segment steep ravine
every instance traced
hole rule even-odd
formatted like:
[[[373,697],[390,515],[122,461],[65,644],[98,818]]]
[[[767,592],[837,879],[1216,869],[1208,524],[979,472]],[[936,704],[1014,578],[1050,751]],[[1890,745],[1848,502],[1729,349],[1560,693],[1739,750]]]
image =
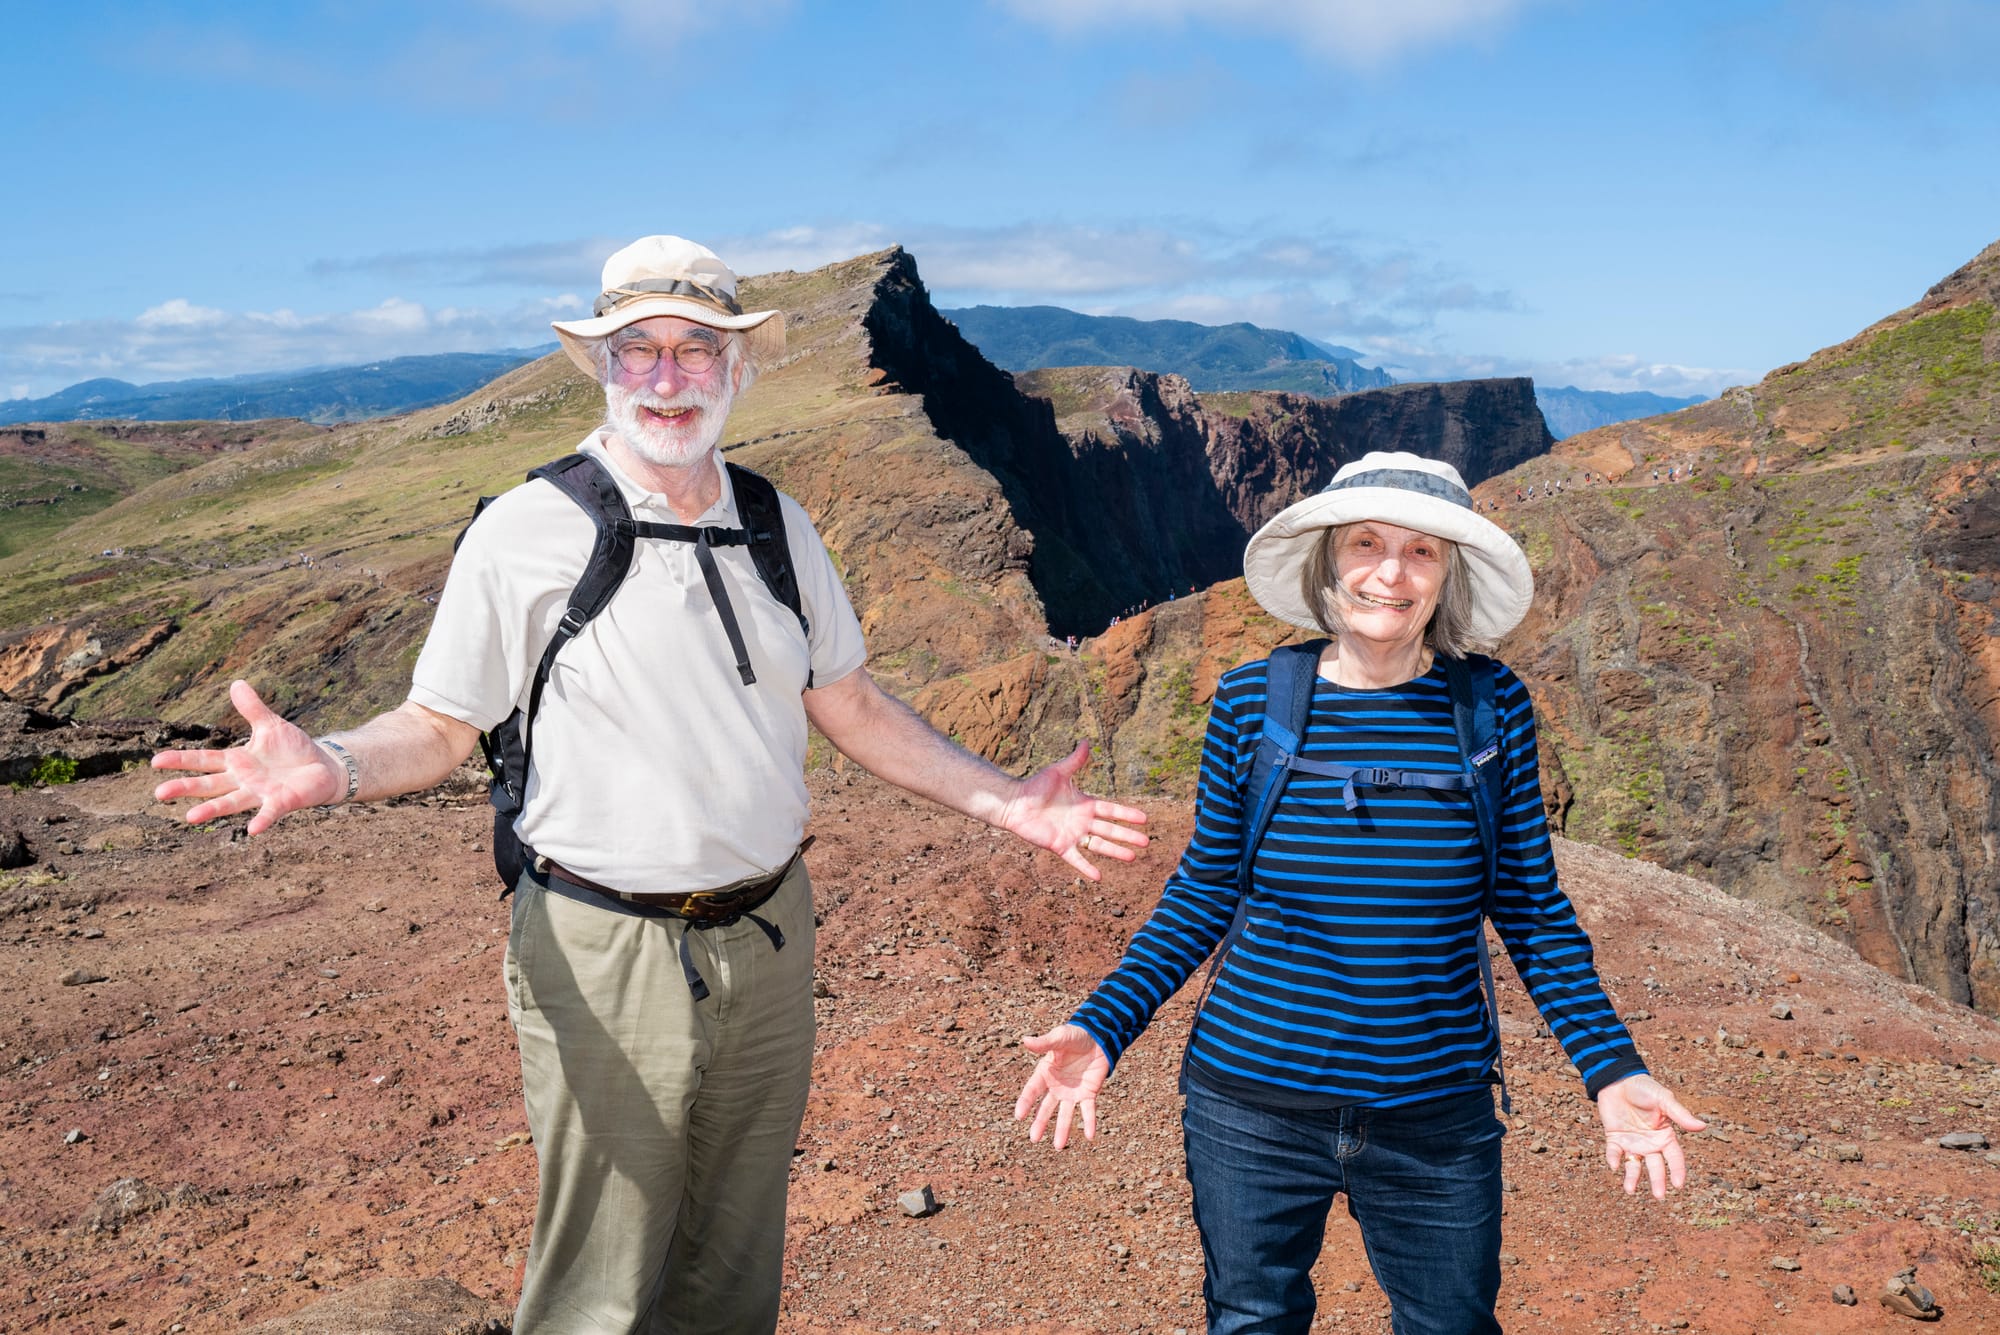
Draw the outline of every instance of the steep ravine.
[[[2000,1014],[2000,468],[1990,451],[2000,432],[2000,247],[1898,316],[1714,404],[1546,445],[1524,381],[1401,387],[1324,401],[1272,394],[1193,395],[1178,378],[1097,367],[1010,377],[986,364],[931,307],[911,258],[897,250],[755,282],[752,293],[794,316],[792,350],[738,406],[729,448],[799,497],[828,539],[868,632],[876,673],[969,743],[1020,769],[1092,736],[1109,765],[1092,778],[1124,795],[1188,791],[1205,705],[1217,674],[1292,632],[1259,613],[1235,578],[1246,532],[1361,449],[1397,445],[1454,458],[1528,549],[1540,584],[1534,612],[1502,652],[1533,685],[1542,712],[1547,799],[1571,836],[1688,872],[1821,928],[1885,969]],[[0,690],[81,717],[157,716],[223,723],[230,678],[252,678],[280,710],[317,728],[342,726],[399,700],[455,535],[474,499],[567,449],[597,419],[597,393],[560,359],[548,359],[460,404],[398,420],[252,447],[152,484],[0,566]],[[1518,505],[1515,485],[1562,476],[1572,483],[1562,496]],[[1694,482],[1651,485],[1652,466],[1698,461]],[[1047,632],[1091,636],[1072,657]]]
[[[1708,879],[1740,897],[1775,906],[1847,942],[1877,966],[1989,1013],[2000,1011],[2000,872],[1992,602],[2000,543],[1981,536],[2000,476],[1991,464],[1902,457],[1765,477],[1700,476],[1693,485],[1583,489],[1505,513],[1536,564],[1539,596],[1529,618],[1502,648],[1535,689],[1545,744],[1574,783],[1566,833]]]
[[[1047,610],[1049,631],[1057,636],[1094,634],[1130,605],[1164,596],[1169,589],[1226,578],[1225,560],[1240,557],[1241,531],[1213,491],[1202,452],[1171,431],[1122,445],[1075,441],[1059,432],[1051,403],[1021,392],[1012,377],[992,366],[933,308],[907,253],[896,251],[880,276],[865,321],[872,340],[869,357],[900,389],[919,396],[934,428],[998,481],[1019,525],[1034,536],[1029,575]]]
[[[1030,573],[1055,636],[1097,634],[1117,615],[1238,576],[1247,536],[1276,510],[1326,483],[1341,464],[1371,449],[1407,449],[1453,461],[1472,482],[1542,454],[1553,444],[1525,379],[1400,386],[1321,400],[1302,395],[1258,392],[1198,397],[1179,376],[1103,367],[1049,369],[1011,376],[988,363],[932,306],[908,254],[889,251],[866,316],[871,361],[902,391],[920,395],[933,428],[998,480],[1019,524],[1034,536]]]

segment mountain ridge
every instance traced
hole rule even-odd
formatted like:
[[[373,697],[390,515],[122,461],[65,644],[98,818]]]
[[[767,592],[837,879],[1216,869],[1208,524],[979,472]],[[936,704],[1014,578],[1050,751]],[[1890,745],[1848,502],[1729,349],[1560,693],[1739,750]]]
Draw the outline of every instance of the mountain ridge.
[[[1289,331],[1267,330],[1244,321],[1215,327],[1182,320],[1143,320],[1119,316],[1092,316],[1053,306],[1005,307],[979,306],[939,311],[994,364],[1011,372],[1074,366],[1123,366],[1183,376],[1196,391],[1259,389],[1327,394],[1393,385],[1389,374],[1360,364],[1360,352],[1321,344]]]
[[[482,353],[449,353],[395,357],[344,366],[325,366],[137,384],[105,377],[79,382],[49,396],[0,401],[0,425],[121,419],[152,422],[201,420],[238,421],[291,417],[321,425],[395,415],[453,400],[548,352],[547,347]]]
[[[1011,767],[1047,761],[1087,736],[1105,759],[1105,787],[1121,794],[1188,791],[1215,675],[1297,633],[1262,614],[1234,578],[1211,582],[1240,534],[1366,447],[1449,453],[1528,552],[1541,588],[1530,618],[1501,651],[1536,693],[1551,819],[1574,836],[1702,875],[1851,944],[1877,965],[1980,1009],[2000,1010],[2000,910],[1985,831],[2000,827],[1993,739],[2000,734],[2000,652],[1994,634],[2000,514],[1992,441],[1999,360],[1990,273],[1942,283],[1922,304],[1722,400],[1551,444],[1524,380],[1396,387],[1326,400],[1266,393],[1195,394],[1183,378],[1110,367],[1008,374],[990,364],[931,306],[911,258],[893,249],[805,274],[764,275],[745,286],[795,320],[791,351],[738,406],[725,449],[786,487],[814,516],[846,578],[882,679],[957,735]],[[145,712],[217,722],[229,677],[255,673],[289,716],[333,726],[396,701],[470,501],[566,450],[601,417],[601,395],[560,358],[544,358],[453,405],[225,454],[163,480],[0,568],[0,687],[86,717]],[[1522,504],[1529,482],[1555,482],[1560,494]]]
[[[1643,391],[1608,391],[1582,390],[1571,386],[1549,387],[1537,384],[1535,396],[1553,435],[1558,441],[1600,426],[1669,413],[1707,401],[1707,396],[1670,397]]]
[[[1558,831],[1712,881],[1738,897],[1778,908],[1851,946],[1880,968],[1988,1013],[2000,1012],[2000,865],[1990,840],[2000,818],[2000,402],[2000,244],[1995,244],[1906,309],[1759,382],[1668,415],[1591,430],[1475,485],[1475,495],[1527,550],[1539,587],[1533,609],[1500,653],[1529,683],[1540,715],[1545,804]],[[1098,690],[1088,706],[1052,712],[1018,660],[926,686],[918,701],[936,717],[995,746],[1090,722],[1119,782],[1139,791],[1192,792],[1205,708],[1220,672],[1300,634],[1268,618],[1235,579],[1127,619],[1084,647]]]

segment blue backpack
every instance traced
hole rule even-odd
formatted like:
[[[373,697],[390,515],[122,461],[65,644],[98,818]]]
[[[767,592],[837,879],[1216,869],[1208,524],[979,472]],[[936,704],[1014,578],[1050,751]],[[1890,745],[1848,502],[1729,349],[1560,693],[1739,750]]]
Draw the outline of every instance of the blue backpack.
[[[1499,1051],[1499,1008],[1483,921],[1494,913],[1500,812],[1504,804],[1505,755],[1497,721],[1494,662],[1484,657],[1440,658],[1445,668],[1461,756],[1461,773],[1449,775],[1309,760],[1302,756],[1319,661],[1328,639],[1277,647],[1268,658],[1265,722],[1243,794],[1248,821],[1237,871],[1238,904],[1234,921],[1216,953],[1209,972],[1209,984],[1246,923],[1254,858],[1291,775],[1300,772],[1341,781],[1343,805],[1351,812],[1360,804],[1357,788],[1413,788],[1470,793],[1485,859],[1485,881],[1479,959],[1483,987],[1496,1041],[1496,1067],[1503,1111],[1512,1113]]]

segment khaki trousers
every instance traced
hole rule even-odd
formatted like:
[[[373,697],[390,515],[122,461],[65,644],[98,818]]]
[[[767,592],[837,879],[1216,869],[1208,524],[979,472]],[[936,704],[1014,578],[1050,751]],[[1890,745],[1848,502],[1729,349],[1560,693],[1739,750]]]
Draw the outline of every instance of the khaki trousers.
[[[779,1311],[787,1183],[808,1090],[815,1041],[811,989],[814,931],[810,884],[802,859],[757,914],[783,931],[782,951],[748,918],[727,927],[691,930],[681,921],[624,916],[546,892],[524,877],[515,894],[506,970],[510,1012],[519,1040],[527,1116],[539,1160],[540,1188],[516,1335],[734,1335],[774,1331]],[[710,995],[694,1002],[679,955],[683,934]]]

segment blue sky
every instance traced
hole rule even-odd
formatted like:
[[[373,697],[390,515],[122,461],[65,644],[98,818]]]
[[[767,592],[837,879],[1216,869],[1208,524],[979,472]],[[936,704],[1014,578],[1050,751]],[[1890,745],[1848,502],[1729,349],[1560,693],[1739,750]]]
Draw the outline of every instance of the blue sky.
[[[1052,303],[1092,312],[1260,323],[1363,349],[1403,378],[1532,373],[1542,384],[1709,394],[1843,338],[1913,299],[2000,234],[2000,5],[1981,0],[1737,0],[1733,3],[1548,0],[453,0],[303,0],[283,5],[107,2],[11,6],[0,54],[0,110],[9,198],[0,215],[0,398],[43,394],[95,374],[142,381],[545,343],[549,318],[587,312],[603,257],[631,237],[666,230],[706,241],[743,273],[813,266],[896,242],[907,246],[940,305]]]

